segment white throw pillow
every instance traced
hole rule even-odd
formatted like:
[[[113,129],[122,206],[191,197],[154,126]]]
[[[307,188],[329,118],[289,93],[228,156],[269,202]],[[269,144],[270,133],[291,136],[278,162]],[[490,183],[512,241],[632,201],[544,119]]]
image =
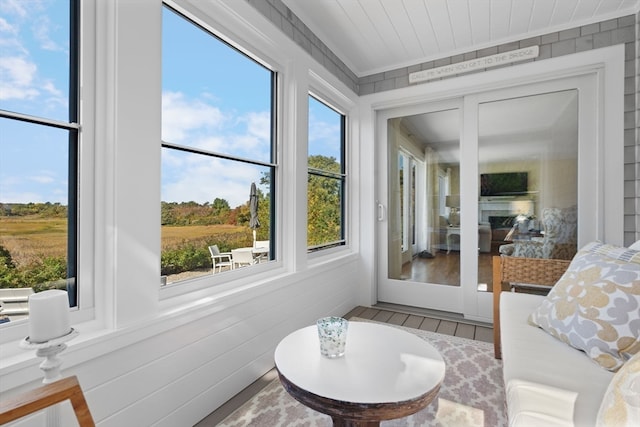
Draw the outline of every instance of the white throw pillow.
[[[630,246],[629,245],[629,249],[640,251],[640,240],[638,240]]]
[[[606,391],[597,416],[596,427],[635,427],[640,426],[640,353],[637,353],[619,369],[613,378]]]

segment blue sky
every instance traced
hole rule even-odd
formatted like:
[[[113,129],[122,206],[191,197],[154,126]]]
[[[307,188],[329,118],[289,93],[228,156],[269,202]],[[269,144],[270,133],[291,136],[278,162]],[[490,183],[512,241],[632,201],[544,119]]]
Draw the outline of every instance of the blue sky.
[[[165,9],[163,23],[163,38],[162,137],[164,141],[267,162],[270,156],[270,72],[211,36]],[[69,57],[67,0],[0,0],[0,109],[63,121],[68,121],[68,63]],[[66,205],[67,167],[66,131],[0,120],[0,202],[58,202]],[[232,207],[246,202],[251,181],[258,183],[265,168],[162,150],[162,198],[166,201],[183,201],[210,202],[217,197],[226,199]],[[333,111],[312,101],[310,108],[310,153],[337,157],[339,153],[339,116]]]
[[[68,9],[66,1],[0,0],[0,109],[68,122],[68,62],[69,58]],[[5,119],[0,120],[0,202],[52,202],[67,203],[67,132],[55,129],[12,122]]]

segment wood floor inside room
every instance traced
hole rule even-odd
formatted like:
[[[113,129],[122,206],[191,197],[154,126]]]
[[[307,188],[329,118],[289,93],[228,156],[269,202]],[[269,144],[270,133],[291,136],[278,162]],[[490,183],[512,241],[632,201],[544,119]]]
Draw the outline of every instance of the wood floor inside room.
[[[399,306],[392,309],[385,307],[367,307],[357,306],[343,316],[348,319],[355,317],[395,325],[418,329],[480,341],[493,343],[493,330],[490,325],[474,324],[454,319],[445,315],[429,314],[421,315],[418,310]],[[277,372],[274,368],[197,424],[195,427],[211,427],[216,426],[243,404],[248,401],[273,380],[277,378]]]
[[[433,254],[433,258],[421,258],[417,256],[403,265],[401,275],[402,280],[414,281],[424,283],[430,283],[454,286],[460,286],[460,253],[452,250],[449,254],[445,251],[438,251]],[[490,291],[492,280],[492,256],[499,254],[497,253],[479,253],[478,260],[478,284],[487,284]]]

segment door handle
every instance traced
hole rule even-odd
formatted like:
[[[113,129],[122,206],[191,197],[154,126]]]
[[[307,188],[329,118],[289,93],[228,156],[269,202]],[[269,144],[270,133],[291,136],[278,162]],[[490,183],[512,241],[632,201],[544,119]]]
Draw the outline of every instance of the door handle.
[[[379,221],[383,221],[385,217],[385,208],[383,204],[379,203],[377,205],[377,220]]]

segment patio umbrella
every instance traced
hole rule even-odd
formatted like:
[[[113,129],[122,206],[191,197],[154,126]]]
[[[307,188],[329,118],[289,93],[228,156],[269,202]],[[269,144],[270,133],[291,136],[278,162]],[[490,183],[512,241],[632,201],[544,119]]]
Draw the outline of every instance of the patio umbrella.
[[[253,182],[251,185],[249,205],[250,211],[250,217],[249,226],[253,231],[253,245],[255,248],[256,236],[256,229],[260,227],[260,223],[258,217],[258,195],[255,183]]]

